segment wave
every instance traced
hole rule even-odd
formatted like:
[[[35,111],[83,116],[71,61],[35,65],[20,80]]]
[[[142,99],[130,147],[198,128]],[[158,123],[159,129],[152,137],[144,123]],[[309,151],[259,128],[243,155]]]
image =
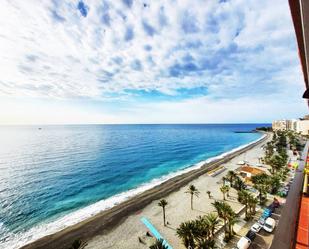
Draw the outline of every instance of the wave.
[[[216,160],[221,159],[228,155],[240,150],[263,139],[267,135],[262,135],[259,139],[226,152],[219,155],[200,162],[196,164],[169,174],[152,180],[133,189],[123,192],[80,209],[48,223],[44,223],[36,226],[23,233],[12,234],[7,232],[2,241],[0,239],[0,248],[12,249],[16,249],[41,238],[48,235],[55,233],[68,227],[74,225],[99,213],[115,206],[137,195],[163,183],[172,178],[200,168],[206,163],[210,163]],[[4,227],[4,224],[1,224],[0,229]]]

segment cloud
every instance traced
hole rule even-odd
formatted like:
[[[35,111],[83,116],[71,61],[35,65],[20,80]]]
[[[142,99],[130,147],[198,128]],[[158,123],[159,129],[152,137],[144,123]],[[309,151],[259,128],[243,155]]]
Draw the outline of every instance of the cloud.
[[[0,10],[0,61],[1,67],[0,96],[58,99],[85,99],[104,102],[121,100],[138,109],[139,104],[134,102],[136,97],[151,104],[155,101],[169,101],[174,104],[185,99],[193,101],[202,95],[208,98],[204,105],[211,106],[211,101],[223,100],[268,99],[270,105],[275,105],[270,99],[275,97],[289,108],[299,98],[304,87],[300,70],[294,33],[288,4],[279,0],[245,0],[229,1],[207,0],[179,0],[142,2],[130,0],[116,1],[85,0],[81,1],[43,1],[39,3],[32,1],[20,1],[16,3],[5,0]]]

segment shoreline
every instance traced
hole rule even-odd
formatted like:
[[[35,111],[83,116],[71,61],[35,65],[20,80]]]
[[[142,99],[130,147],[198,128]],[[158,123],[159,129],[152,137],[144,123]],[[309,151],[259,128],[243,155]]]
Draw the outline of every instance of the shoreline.
[[[109,209],[102,211],[95,215],[53,234],[48,235],[26,245],[21,247],[25,249],[40,248],[55,248],[59,249],[69,247],[75,239],[81,239],[84,241],[88,241],[98,235],[104,234],[110,231],[114,228],[130,215],[141,210],[154,200],[164,197],[178,190],[183,186],[202,175],[216,168],[221,164],[225,163],[264,142],[270,136],[269,133],[261,133],[266,134],[257,140],[246,145],[234,149],[217,156],[212,161],[208,162],[205,160],[203,165],[199,166],[194,165],[183,170],[184,172],[169,179],[151,188],[128,199]]]

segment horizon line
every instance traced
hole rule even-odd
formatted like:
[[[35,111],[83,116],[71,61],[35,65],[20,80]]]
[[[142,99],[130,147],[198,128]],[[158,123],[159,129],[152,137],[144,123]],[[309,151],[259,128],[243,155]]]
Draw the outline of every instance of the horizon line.
[[[213,123],[211,122],[207,123],[62,123],[64,124],[60,123],[40,124],[0,124],[0,126],[53,126],[72,125],[209,125],[207,124],[212,125],[231,124],[272,124],[272,122],[217,122],[219,123],[215,122]]]

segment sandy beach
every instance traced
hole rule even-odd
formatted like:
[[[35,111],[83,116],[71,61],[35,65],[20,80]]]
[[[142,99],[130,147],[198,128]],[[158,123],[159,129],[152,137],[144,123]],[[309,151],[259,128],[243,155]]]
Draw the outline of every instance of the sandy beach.
[[[176,235],[176,229],[181,222],[193,219],[201,215],[214,211],[214,209],[211,204],[214,200],[222,200],[222,194],[219,190],[221,178],[230,170],[234,170],[240,166],[236,163],[242,160],[247,160],[251,165],[255,165],[263,154],[261,146],[269,140],[271,136],[268,136],[254,144],[248,146],[223,158],[205,165],[201,168],[189,172],[171,179],[154,188],[134,197],[122,203],[91,218],[57,233],[45,237],[21,248],[45,248],[43,249],[55,248],[59,249],[69,247],[75,239],[81,239],[87,243],[86,249],[94,249],[113,248],[117,249],[126,248],[139,249],[148,248],[148,246],[139,242],[138,237],[145,237],[147,229],[139,220],[143,217],[147,217],[167,241],[175,248],[184,248]],[[200,192],[199,198],[194,198],[194,210],[190,210],[190,196],[185,192],[190,184],[194,184]],[[166,209],[166,214],[169,225],[164,228],[162,217],[162,210],[157,204],[158,200],[164,197],[168,202]],[[231,198],[228,199],[229,204],[237,211],[242,207],[235,199],[236,195],[236,190],[230,190]],[[208,171],[222,165],[227,169],[214,177],[207,174]],[[212,195],[212,199],[208,199],[207,191],[211,191]]]

